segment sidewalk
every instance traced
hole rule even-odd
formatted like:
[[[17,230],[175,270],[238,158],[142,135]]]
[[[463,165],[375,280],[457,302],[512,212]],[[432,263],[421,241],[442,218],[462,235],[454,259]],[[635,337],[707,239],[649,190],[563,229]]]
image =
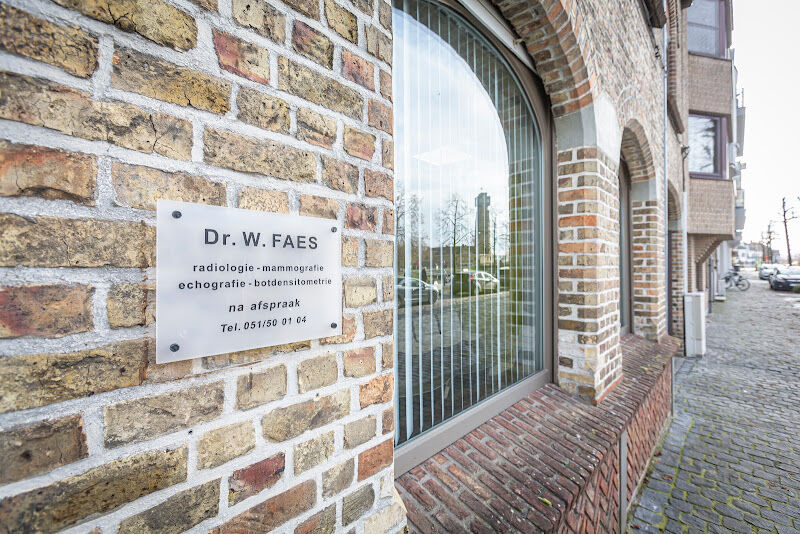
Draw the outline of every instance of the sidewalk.
[[[748,292],[729,291],[727,302],[715,303],[708,330],[708,353],[703,359],[675,359],[675,414],[661,453],[655,460],[653,471],[647,479],[637,506],[632,507],[628,525],[635,532],[685,532],[800,533],[800,295],[770,291],[766,282],[751,277],[752,287]]]

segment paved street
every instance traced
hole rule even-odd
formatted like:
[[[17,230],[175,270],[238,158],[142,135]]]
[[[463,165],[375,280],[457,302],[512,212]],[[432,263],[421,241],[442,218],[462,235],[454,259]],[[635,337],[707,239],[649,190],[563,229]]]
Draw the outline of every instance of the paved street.
[[[727,303],[714,303],[714,311],[708,329],[708,354],[700,359],[676,360],[675,415],[663,448],[645,485],[639,502],[629,517],[629,527],[636,532],[777,532],[782,534],[800,532],[800,294],[770,292],[766,283],[749,274],[753,286],[748,292],[729,291]]]

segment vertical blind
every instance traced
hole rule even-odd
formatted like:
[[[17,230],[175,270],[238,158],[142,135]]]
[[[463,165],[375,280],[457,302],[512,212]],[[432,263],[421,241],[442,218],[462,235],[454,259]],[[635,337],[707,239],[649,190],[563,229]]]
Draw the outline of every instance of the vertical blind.
[[[539,131],[526,96],[502,55],[468,22],[446,7],[420,0],[395,0],[393,14],[394,36],[394,90],[396,165],[395,173],[396,207],[395,287],[396,443],[400,445],[544,368],[539,338],[541,299],[540,217],[542,158]]]

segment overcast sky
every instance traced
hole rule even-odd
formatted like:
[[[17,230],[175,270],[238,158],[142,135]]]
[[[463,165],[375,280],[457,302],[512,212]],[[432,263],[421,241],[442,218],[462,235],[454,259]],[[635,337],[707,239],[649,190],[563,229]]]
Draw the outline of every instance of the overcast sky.
[[[743,237],[747,241],[759,241],[762,232],[766,231],[768,222],[779,218],[781,197],[788,196],[800,216],[800,164],[800,106],[794,96],[800,84],[800,62],[796,50],[800,12],[800,0],[734,0],[734,33],[735,63],[739,71],[739,87],[744,90],[746,116],[744,159],[748,167],[743,172],[746,208],[746,224]],[[796,262],[800,256],[800,218],[789,225],[793,258]],[[774,224],[778,239],[777,248],[785,254],[786,248],[782,224]]]

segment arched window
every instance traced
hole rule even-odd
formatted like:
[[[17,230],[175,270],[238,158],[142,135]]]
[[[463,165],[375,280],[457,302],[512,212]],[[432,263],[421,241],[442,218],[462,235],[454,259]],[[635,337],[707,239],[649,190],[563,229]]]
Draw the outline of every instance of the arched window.
[[[396,0],[393,18],[394,34],[394,67],[396,231],[395,263],[396,277],[395,357],[396,367],[396,444],[401,445],[433,430],[457,427],[454,439],[483,421],[468,423],[459,416],[475,413],[474,407],[527,380],[549,378],[550,363],[545,359],[546,327],[552,321],[545,289],[545,251],[552,253],[544,231],[550,216],[544,178],[549,169],[549,142],[543,142],[542,126],[537,120],[530,94],[534,77],[522,78],[519,65],[456,10],[422,0]],[[549,122],[543,127],[549,136]]]
[[[630,175],[625,161],[621,159],[619,173],[619,250],[620,254],[619,263],[619,277],[620,281],[619,304],[621,334],[631,333],[633,329],[633,308],[632,304],[633,288],[632,261],[632,237],[630,186]]]

